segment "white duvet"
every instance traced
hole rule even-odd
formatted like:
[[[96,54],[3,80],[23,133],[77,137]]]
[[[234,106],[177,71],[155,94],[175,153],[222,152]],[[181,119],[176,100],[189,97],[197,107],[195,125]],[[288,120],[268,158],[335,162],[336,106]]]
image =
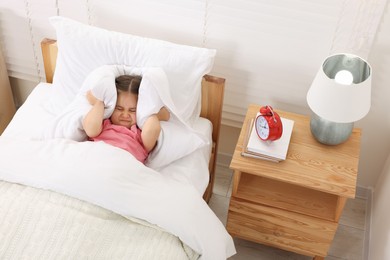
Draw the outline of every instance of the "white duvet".
[[[62,139],[56,139],[43,141],[21,140],[12,138],[0,137],[0,179],[8,181],[59,192],[77,198],[108,209],[125,217],[134,217],[142,219],[156,225],[177,236],[186,244],[201,254],[201,259],[219,260],[227,258],[235,253],[233,241],[223,225],[201,197],[193,185],[178,182],[159,173],[145,166],[125,151],[101,142],[78,142]]]
[[[83,133],[80,129],[82,116],[89,107],[82,95],[89,87],[94,88],[94,94],[105,98],[108,104],[115,104],[116,93],[112,84],[108,89],[106,84],[111,84],[117,72],[104,68],[93,77],[89,77],[79,95],[69,107],[59,115],[52,115],[43,107],[50,98],[45,88],[52,88],[56,86],[41,85],[36,88],[15,116],[13,120],[0,138],[0,180],[57,192],[104,208],[132,220],[137,218],[158,226],[177,237],[184,243],[200,254],[202,259],[211,260],[225,259],[236,253],[233,241],[223,225],[202,198],[207,180],[207,160],[203,159],[209,157],[207,150],[199,149],[201,142],[188,149],[188,142],[200,136],[195,130],[190,131],[185,122],[178,120],[167,127],[164,136],[153,159],[155,168],[147,167],[138,161],[128,152],[101,142],[76,142]],[[157,97],[170,109],[173,115],[178,111],[169,96],[168,83],[159,70],[149,70],[144,77],[144,84],[151,87],[142,89],[144,98],[157,93]],[[158,107],[153,107],[145,99],[143,114],[154,113]],[[104,84],[99,75],[107,76],[109,80]]]

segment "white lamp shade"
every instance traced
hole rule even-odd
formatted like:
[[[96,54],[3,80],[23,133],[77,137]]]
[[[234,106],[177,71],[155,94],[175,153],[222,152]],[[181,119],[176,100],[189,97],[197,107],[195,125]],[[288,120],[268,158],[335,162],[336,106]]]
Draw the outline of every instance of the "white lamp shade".
[[[347,123],[354,122],[364,117],[369,111],[371,103],[371,68],[369,64],[358,56],[350,54],[335,54],[326,59],[319,70],[307,94],[307,102],[312,111],[319,116],[327,120],[338,123]],[[347,71],[349,75],[352,75],[353,81],[351,85],[341,80],[335,80],[336,76],[340,71],[344,72]]]

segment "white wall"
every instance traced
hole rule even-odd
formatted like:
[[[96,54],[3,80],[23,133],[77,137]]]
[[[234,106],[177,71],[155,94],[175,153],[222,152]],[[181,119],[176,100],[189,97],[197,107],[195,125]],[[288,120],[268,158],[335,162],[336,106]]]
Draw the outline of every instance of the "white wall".
[[[390,259],[390,209],[389,205],[390,191],[390,153],[388,157],[383,171],[379,179],[373,194],[373,202],[371,223],[369,257],[368,259],[373,260],[379,260]]]
[[[375,188],[375,185],[390,151],[390,86],[390,5],[387,5],[386,9],[369,57],[369,61],[373,69],[372,88],[372,103],[370,112],[366,117],[355,125],[363,128],[362,137],[361,157],[359,167],[358,183],[365,187],[371,187]]]
[[[371,125],[371,127],[366,127],[366,137],[364,138],[365,144],[365,148],[362,152],[362,158],[373,159],[372,163],[364,165],[364,171],[368,173],[361,178],[369,179],[369,172],[378,170],[382,167],[381,174],[378,176],[374,186],[372,209],[371,216],[369,258],[371,260],[377,260],[390,259],[390,205],[389,201],[390,195],[390,155],[389,151],[390,133],[390,115],[388,111],[390,111],[390,80],[389,76],[390,68],[390,8],[388,7],[376,39],[370,58],[375,74],[373,85],[373,105],[369,116],[364,120],[366,125]],[[375,160],[379,165],[381,161],[385,161],[384,165],[375,166]],[[376,130],[378,125],[383,125],[383,130]]]

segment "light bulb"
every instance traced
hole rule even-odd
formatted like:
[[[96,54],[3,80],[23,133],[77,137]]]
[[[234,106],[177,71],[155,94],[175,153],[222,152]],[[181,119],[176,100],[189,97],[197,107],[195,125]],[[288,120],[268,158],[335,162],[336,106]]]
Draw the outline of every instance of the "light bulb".
[[[351,85],[353,81],[353,76],[351,72],[346,70],[342,70],[338,72],[337,72],[335,76],[335,81],[340,84],[345,85]]]

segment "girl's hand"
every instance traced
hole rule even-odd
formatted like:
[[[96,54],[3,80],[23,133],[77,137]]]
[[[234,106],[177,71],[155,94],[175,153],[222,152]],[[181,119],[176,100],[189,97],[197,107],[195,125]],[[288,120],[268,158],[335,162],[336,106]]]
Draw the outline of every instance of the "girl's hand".
[[[86,94],[86,97],[89,103],[93,106],[98,102],[104,102],[98,99],[93,95],[91,90],[88,90]]]
[[[92,138],[97,136],[101,133],[102,129],[102,125],[104,113],[104,105],[103,101],[100,100],[95,97],[90,90],[86,93],[86,97],[88,101],[92,106],[90,110],[86,115],[83,120],[83,127],[87,135],[88,136]]]
[[[170,113],[167,108],[163,107],[162,107],[157,114],[157,119],[158,117],[159,121],[168,121],[170,117]]]

